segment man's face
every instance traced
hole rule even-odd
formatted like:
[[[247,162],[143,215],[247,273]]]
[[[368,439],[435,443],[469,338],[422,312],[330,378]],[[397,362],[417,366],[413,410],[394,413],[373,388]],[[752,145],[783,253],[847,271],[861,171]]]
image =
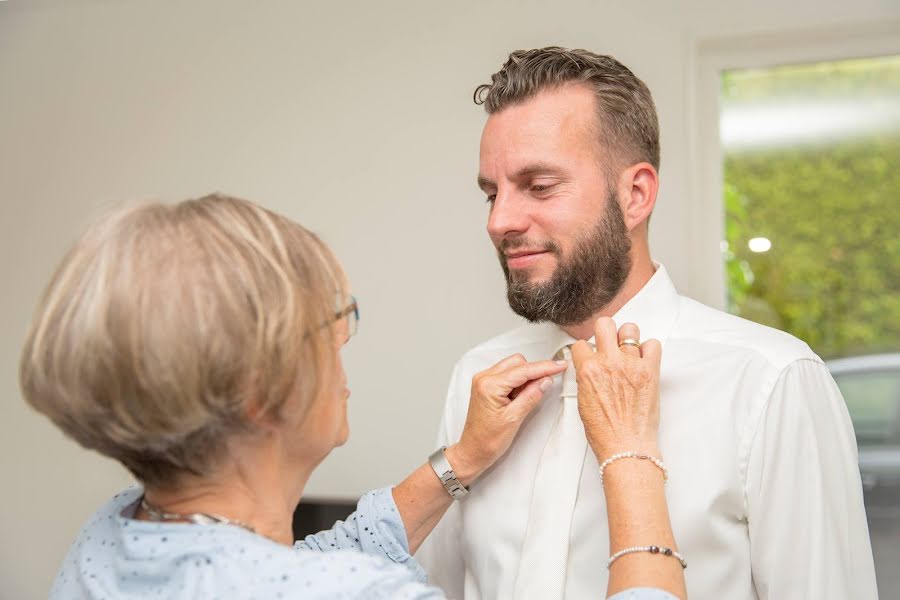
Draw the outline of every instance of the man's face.
[[[630,242],[613,182],[605,178],[598,138],[595,100],[591,91],[582,86],[567,86],[558,90],[543,92],[521,104],[513,105],[489,117],[481,139],[479,183],[492,205],[487,227],[507,279],[509,304],[515,312],[532,321],[550,321],[563,325],[583,322],[609,303],[620,290],[630,270]]]

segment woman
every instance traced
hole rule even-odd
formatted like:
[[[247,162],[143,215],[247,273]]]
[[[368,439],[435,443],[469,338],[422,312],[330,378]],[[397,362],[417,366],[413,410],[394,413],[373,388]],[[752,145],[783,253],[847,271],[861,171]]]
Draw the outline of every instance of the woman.
[[[25,344],[19,375],[26,400],[75,440],[123,463],[141,484],[116,496],[95,514],[73,544],[51,591],[52,598],[317,598],[442,598],[442,592],[429,586],[412,555],[452,502],[452,482],[469,486],[508,449],[522,422],[566,364],[550,361],[527,363],[522,356],[511,356],[474,378],[466,426],[459,442],[444,451],[452,471],[442,480],[426,462],[399,485],[365,494],[354,514],[328,531],[294,542],[291,517],[311,473],[330,451],[347,440],[346,401],[349,396],[339,350],[354,332],[358,312],[338,263],[319,239],[298,225],[246,201],[223,196],[210,196],[173,205],[149,204],[122,211],[93,226],[68,253],[49,284]],[[643,349],[617,343],[615,326],[607,319],[599,321],[596,354],[583,343],[572,349],[582,391],[579,403],[591,447],[604,459],[621,450],[636,449],[656,454],[658,344],[646,342]],[[674,548],[659,471],[646,460],[617,460],[607,468],[606,480],[613,546],[623,548],[650,540]],[[658,553],[630,552],[611,566],[610,592],[649,584],[684,596],[680,564]],[[642,502],[640,518],[632,521],[632,502]],[[621,333],[639,339],[634,325]]]

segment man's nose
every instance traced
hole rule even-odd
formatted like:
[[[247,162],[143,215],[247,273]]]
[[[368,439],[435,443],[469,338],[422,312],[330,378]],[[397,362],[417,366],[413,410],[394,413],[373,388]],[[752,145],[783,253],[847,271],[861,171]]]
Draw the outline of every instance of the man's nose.
[[[523,234],[528,230],[529,218],[527,211],[514,193],[504,192],[498,192],[495,197],[488,220],[487,230],[496,247],[506,236]]]

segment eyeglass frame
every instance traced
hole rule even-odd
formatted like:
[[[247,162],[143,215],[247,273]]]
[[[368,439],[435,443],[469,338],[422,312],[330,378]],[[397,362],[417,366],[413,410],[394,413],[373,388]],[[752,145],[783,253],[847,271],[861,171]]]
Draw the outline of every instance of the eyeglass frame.
[[[330,327],[331,323],[335,323],[346,317],[353,316],[353,319],[348,319],[348,337],[352,337],[358,332],[359,316],[359,309],[357,300],[354,296],[350,296],[351,303],[343,309],[335,312],[333,321],[320,324],[320,328]],[[308,339],[314,332],[308,331],[303,337],[304,340]]]
[[[340,319],[348,318],[348,332],[349,337],[355,336],[358,331],[360,315],[358,302],[355,296],[350,295],[350,304],[343,309],[335,313],[335,322],[342,320]],[[352,314],[352,319],[349,318]]]

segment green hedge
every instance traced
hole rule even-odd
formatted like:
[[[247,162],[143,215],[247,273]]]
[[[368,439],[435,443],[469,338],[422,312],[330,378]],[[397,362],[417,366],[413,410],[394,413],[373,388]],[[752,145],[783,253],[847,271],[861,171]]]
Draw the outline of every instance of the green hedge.
[[[890,128],[843,139],[796,146],[749,150],[727,149],[724,166],[727,247],[725,253],[732,310],[741,315],[787,331],[808,342],[824,358],[900,350],[900,131]],[[866,60],[727,74],[723,77],[723,100],[725,107],[773,96],[784,97],[800,94],[854,96],[863,99],[874,96],[897,99],[896,109],[900,111],[900,60],[890,59],[866,66]],[[747,241],[756,236],[772,240],[772,250],[759,254],[749,251]]]

